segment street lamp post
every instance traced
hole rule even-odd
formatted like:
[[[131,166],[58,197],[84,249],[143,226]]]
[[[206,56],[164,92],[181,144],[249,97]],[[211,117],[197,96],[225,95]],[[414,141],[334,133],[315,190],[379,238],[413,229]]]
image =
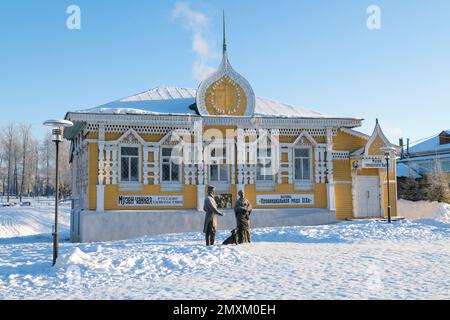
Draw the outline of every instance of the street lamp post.
[[[387,180],[387,199],[388,203],[387,207],[388,217],[388,223],[391,223],[391,207],[390,188],[390,184],[389,167],[389,163],[392,153],[395,153],[396,148],[392,147],[384,147],[379,149],[385,153],[386,164]]]
[[[55,165],[56,169],[55,182],[55,223],[53,233],[53,256],[52,265],[55,266],[58,255],[59,234],[58,229],[59,190],[59,145],[63,140],[64,128],[73,126],[72,122],[65,120],[49,120],[43,123],[45,125],[53,128],[52,131],[52,140],[55,144],[56,150],[56,161]]]

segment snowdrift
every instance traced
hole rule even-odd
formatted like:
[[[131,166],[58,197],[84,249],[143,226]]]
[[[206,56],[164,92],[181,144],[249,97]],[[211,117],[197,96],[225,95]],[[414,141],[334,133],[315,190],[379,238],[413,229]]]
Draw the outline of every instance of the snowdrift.
[[[412,221],[422,219],[433,219],[442,222],[446,223],[450,223],[450,204],[436,202],[418,201],[416,202],[404,200],[398,200],[398,215]]]

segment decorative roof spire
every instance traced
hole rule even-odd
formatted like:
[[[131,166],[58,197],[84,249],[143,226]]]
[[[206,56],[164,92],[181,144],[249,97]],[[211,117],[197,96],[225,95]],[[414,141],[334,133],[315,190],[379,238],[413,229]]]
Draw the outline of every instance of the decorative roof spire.
[[[227,60],[227,50],[226,33],[226,22],[225,11],[223,11],[223,55],[224,61]]]

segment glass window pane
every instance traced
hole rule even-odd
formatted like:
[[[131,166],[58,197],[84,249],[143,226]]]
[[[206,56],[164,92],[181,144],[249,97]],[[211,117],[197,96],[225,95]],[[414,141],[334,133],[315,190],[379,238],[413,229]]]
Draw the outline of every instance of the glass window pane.
[[[139,159],[137,158],[131,158],[130,175],[130,181],[137,182],[139,181]]]
[[[263,167],[263,166],[259,164],[257,166],[257,180],[263,181],[264,180],[263,171],[262,173]]]
[[[295,161],[295,179],[300,180],[302,179],[302,175],[301,160],[297,159]]]
[[[139,149],[134,147],[123,147],[122,146],[121,151],[122,156],[138,156],[139,154]]]
[[[220,180],[223,181],[228,181],[228,165],[221,165],[220,168]]]
[[[272,165],[272,161],[270,160],[266,163],[265,168],[266,166],[266,174],[269,175],[273,175],[274,173],[274,169]]]
[[[271,148],[259,148],[257,149],[258,157],[271,157],[272,152]]]
[[[295,149],[295,157],[309,157],[309,149],[301,148],[297,148],[299,149]]]
[[[168,164],[163,164],[162,167],[162,180],[165,181],[170,181],[170,165]]]
[[[218,166],[216,165],[211,165],[210,168],[210,176],[211,174],[210,180],[213,181],[218,181]]]
[[[310,163],[309,159],[303,159],[303,179],[308,180],[311,178],[310,175]]]
[[[162,151],[162,156],[165,157],[170,157],[172,154],[172,148],[163,148]]]
[[[122,158],[121,161],[121,180],[124,181],[128,181],[129,179],[129,159],[127,158]]]
[[[172,181],[175,182],[179,181],[180,175],[180,166],[178,165],[172,165]]]

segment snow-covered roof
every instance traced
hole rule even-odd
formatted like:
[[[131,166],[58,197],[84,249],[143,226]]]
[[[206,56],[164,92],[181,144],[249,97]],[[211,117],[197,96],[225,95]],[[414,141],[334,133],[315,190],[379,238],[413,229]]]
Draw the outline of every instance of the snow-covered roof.
[[[439,142],[439,135],[437,135],[433,137],[415,145],[409,148],[409,154],[415,154],[436,153],[442,153],[440,152],[447,150],[450,154],[450,144],[442,144],[442,146]],[[450,134],[450,130],[445,130],[446,134]]]
[[[76,111],[82,113],[130,114],[151,114],[196,115],[195,111],[188,108],[196,103],[196,90],[187,88],[165,87],[157,87],[147,91],[102,105],[91,109]],[[310,110],[302,107],[298,107],[274,101],[269,99],[256,97],[255,117],[278,117],[301,118],[340,118],[330,115]]]
[[[397,163],[396,170],[397,176],[398,178],[403,177],[408,177],[416,179],[420,179],[422,176],[419,174],[412,168],[406,164],[404,163]]]
[[[350,154],[352,155],[350,156],[360,156],[364,154],[366,148],[365,147],[361,147],[363,148],[358,149]]]
[[[450,158],[450,153],[446,153],[448,154],[437,154],[421,156],[413,157],[407,157],[397,161],[400,162],[405,162],[403,163],[409,162],[428,161],[428,160],[443,159]]]

